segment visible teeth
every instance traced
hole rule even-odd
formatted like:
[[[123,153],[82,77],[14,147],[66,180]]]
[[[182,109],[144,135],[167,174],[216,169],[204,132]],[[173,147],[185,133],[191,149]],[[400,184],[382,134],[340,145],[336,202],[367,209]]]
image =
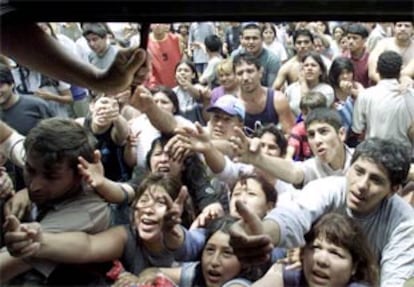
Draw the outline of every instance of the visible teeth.
[[[155,224],[156,222],[152,220],[148,219],[142,219],[141,221],[145,224]]]

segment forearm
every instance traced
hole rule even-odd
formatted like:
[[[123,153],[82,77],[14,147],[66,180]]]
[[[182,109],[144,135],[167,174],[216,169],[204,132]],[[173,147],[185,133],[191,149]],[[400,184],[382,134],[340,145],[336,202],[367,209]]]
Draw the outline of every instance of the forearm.
[[[60,95],[48,92],[47,92],[43,95],[45,95],[45,99],[49,101],[54,101],[63,104],[68,104],[73,102],[73,100],[72,95],[67,93],[63,93]]]
[[[299,185],[303,183],[304,178],[304,174],[301,169],[294,165],[292,161],[281,158],[273,157],[260,153],[258,156],[254,157],[250,163],[266,172],[268,174],[284,181],[291,183],[295,185]]]
[[[12,256],[5,250],[0,252],[0,283],[4,283],[25,272],[31,269],[31,266],[24,262],[21,258],[17,258]]]
[[[12,135],[13,131],[9,126],[2,121],[0,121],[0,144],[4,142],[6,140]]]
[[[234,152],[230,142],[226,140],[212,140],[212,143],[217,150],[231,158],[234,156]]]
[[[124,150],[124,160],[127,165],[132,168],[137,165],[137,150],[136,146],[131,146],[131,145],[127,143]]]
[[[113,122],[113,127],[111,131],[112,138],[116,144],[120,145],[121,146],[125,144],[128,138],[130,131],[128,123],[124,117],[120,115]]]
[[[109,179],[105,178],[101,184],[95,187],[96,192],[109,203],[121,203],[125,201],[126,198],[129,202],[133,197],[134,193],[133,187],[126,183],[123,183],[115,182]]]
[[[2,53],[15,60],[20,64],[31,68],[51,77],[63,80],[67,82],[75,84],[79,86],[88,87],[95,90],[101,90],[101,87],[95,83],[97,82],[100,72],[97,68],[76,58],[56,40],[45,33],[38,27],[36,23],[12,21],[14,22],[2,26],[2,39],[1,47]],[[27,47],[37,47],[28,53]],[[50,58],[54,61],[53,65],[50,64]]]
[[[173,133],[177,126],[178,125],[176,120],[173,115],[159,108],[157,105],[153,104],[145,112],[150,121],[153,126],[161,132],[164,133]]]
[[[171,231],[167,232],[164,233],[164,243],[166,248],[171,251],[174,251],[181,247],[184,242],[185,235],[184,232],[183,227],[177,224],[176,224]]]
[[[207,164],[213,173],[219,173],[223,171],[225,166],[225,158],[223,154],[212,144],[210,142],[209,148],[204,151],[203,153],[206,164]]]
[[[280,243],[280,229],[279,224],[272,220],[264,220],[263,223],[263,228],[264,234],[268,235],[271,239],[274,246],[278,246]]]

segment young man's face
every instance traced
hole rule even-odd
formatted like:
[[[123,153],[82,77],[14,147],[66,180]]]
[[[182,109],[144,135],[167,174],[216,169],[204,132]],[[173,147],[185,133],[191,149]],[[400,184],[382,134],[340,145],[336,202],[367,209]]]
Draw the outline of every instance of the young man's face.
[[[349,50],[352,52],[358,52],[364,49],[365,45],[365,38],[358,34],[348,33],[347,36]]]
[[[222,111],[214,109],[211,113],[211,116],[208,124],[210,129],[210,134],[212,139],[228,139],[234,135],[234,126],[242,127],[242,123],[238,117],[230,115]]]
[[[323,162],[329,164],[336,160],[342,149],[344,149],[344,145],[343,142],[345,138],[345,133],[344,129],[340,129],[338,133],[332,126],[327,123],[319,122],[312,122],[307,129],[308,141],[312,151],[315,156],[319,158]]]
[[[261,32],[259,29],[253,28],[251,29],[247,29],[243,31],[243,35],[242,36],[244,43],[246,51],[254,55],[256,55],[261,51],[262,47],[262,41]]]
[[[346,175],[348,183],[347,200],[347,206],[354,212],[358,214],[365,215],[370,213],[375,210],[383,199],[393,194],[393,188],[384,167],[367,158],[359,157],[350,167]]]
[[[313,50],[313,44],[309,36],[301,35],[296,38],[296,42],[294,43],[295,49],[300,59],[306,52]]]
[[[243,62],[240,63],[235,67],[235,71],[236,77],[240,85],[240,88],[243,93],[251,93],[255,91],[261,84],[262,70],[257,68],[254,64],[250,64],[243,61]]]
[[[46,169],[44,166],[44,161],[40,155],[34,155],[29,153],[27,156],[26,163],[24,169],[24,175],[25,183],[28,189],[29,197],[31,201],[39,205],[51,202],[64,196],[69,192],[79,188],[81,181],[81,177],[70,167],[68,162],[56,163],[52,169]]]
[[[102,37],[99,36],[91,33],[86,36],[86,38],[88,45],[92,51],[99,55],[103,54],[107,48],[107,37],[100,38]]]
[[[261,151],[266,154],[273,157],[281,157],[281,150],[277,143],[277,140],[275,135],[269,132],[265,132],[260,138]]]

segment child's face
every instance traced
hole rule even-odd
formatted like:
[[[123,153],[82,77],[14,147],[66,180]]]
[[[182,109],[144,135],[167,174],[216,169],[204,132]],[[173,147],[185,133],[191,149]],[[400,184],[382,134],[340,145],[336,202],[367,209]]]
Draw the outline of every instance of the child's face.
[[[345,138],[345,133],[343,129],[340,129],[338,133],[332,126],[327,123],[317,122],[312,122],[307,129],[308,141],[312,151],[315,156],[319,157],[320,160],[328,164],[332,163],[338,156],[340,152],[344,147],[343,142]]]
[[[269,209],[273,208],[272,204],[267,202],[265,193],[262,188],[259,182],[254,179],[250,178],[243,182],[239,181],[235,186],[232,193],[230,201],[230,214],[235,217],[240,217],[236,209],[235,204],[236,200],[239,200],[244,203],[249,210],[254,210],[260,218],[264,218]]]
[[[218,287],[237,276],[241,270],[241,265],[229,243],[230,236],[222,231],[218,231],[212,235],[205,246],[203,251],[201,260],[203,276],[207,287]]]
[[[327,241],[326,239],[320,237],[315,239],[312,243],[304,248],[303,261],[303,268],[306,280],[309,286],[347,286],[348,283],[354,271],[352,257],[348,250]]]
[[[167,211],[167,202],[166,198],[171,198],[169,194],[165,190],[165,189],[159,186],[151,186],[144,192],[138,200],[135,206],[135,213],[134,211],[135,222],[140,238],[144,241],[153,243],[162,240],[162,225],[163,219]]]

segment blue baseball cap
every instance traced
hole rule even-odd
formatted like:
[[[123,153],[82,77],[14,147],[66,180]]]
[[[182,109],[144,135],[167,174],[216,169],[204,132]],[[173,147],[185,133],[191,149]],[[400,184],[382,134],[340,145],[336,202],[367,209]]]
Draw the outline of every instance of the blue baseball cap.
[[[236,116],[240,117],[240,119],[244,121],[245,117],[245,109],[242,102],[239,99],[232,95],[223,95],[215,101],[215,103],[209,106],[206,111],[208,112],[212,112],[216,110],[219,110],[226,113],[232,116]]]

